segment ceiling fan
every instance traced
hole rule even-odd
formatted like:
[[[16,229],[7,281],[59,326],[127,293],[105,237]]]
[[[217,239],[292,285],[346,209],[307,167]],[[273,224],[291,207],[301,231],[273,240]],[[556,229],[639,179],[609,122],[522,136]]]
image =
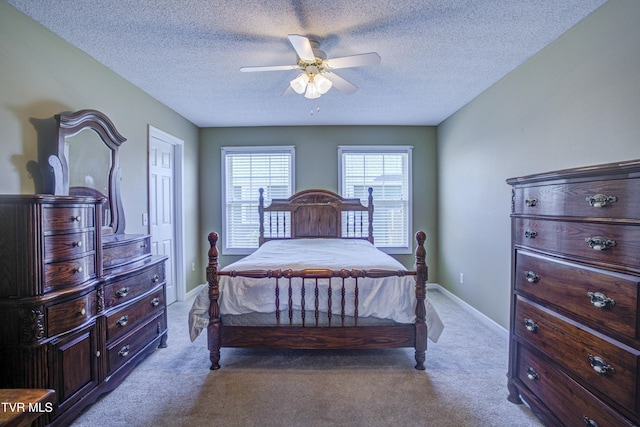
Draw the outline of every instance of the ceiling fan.
[[[289,86],[282,95],[288,95],[292,93],[304,94],[306,98],[313,99],[319,97],[333,87],[347,94],[351,94],[359,90],[356,86],[334,73],[333,70],[345,68],[375,65],[381,62],[380,55],[374,52],[328,59],[325,53],[319,49],[319,43],[304,36],[292,34],[287,36],[297,54],[298,59],[295,65],[262,66],[242,67],[241,72],[277,71],[288,70],[301,70],[298,76],[291,81]]]

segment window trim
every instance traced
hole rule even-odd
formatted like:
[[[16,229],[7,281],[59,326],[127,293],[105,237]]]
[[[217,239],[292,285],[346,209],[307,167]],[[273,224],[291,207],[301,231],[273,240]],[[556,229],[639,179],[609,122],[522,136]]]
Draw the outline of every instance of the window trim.
[[[226,212],[227,190],[226,159],[228,154],[253,154],[286,153],[291,156],[290,170],[289,172],[290,178],[291,194],[295,194],[295,145],[276,145],[272,146],[225,146],[221,147],[221,186],[222,236],[222,253],[226,255],[249,255],[258,248],[231,248],[228,246],[227,231],[227,216]]]
[[[413,250],[413,236],[412,232],[413,224],[413,191],[412,156],[413,146],[405,145],[342,145],[338,147],[338,186],[339,192],[343,197],[343,183],[344,179],[343,174],[344,170],[343,163],[343,154],[350,153],[399,153],[407,155],[407,177],[408,187],[407,192],[408,196],[407,205],[407,246],[378,247],[379,250],[389,254],[411,254]],[[373,194],[374,212],[375,216],[376,194]]]

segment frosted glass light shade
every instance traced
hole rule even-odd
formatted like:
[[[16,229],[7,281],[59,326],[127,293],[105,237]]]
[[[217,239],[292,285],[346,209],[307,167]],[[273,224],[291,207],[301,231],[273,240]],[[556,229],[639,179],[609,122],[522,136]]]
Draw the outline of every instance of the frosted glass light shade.
[[[315,76],[314,81],[320,94],[324,94],[329,90],[330,90],[332,86],[332,82],[323,76],[319,74]]]
[[[295,92],[299,94],[303,94],[306,90],[309,79],[308,75],[305,73],[301,73],[294,79],[290,81],[290,85]]]

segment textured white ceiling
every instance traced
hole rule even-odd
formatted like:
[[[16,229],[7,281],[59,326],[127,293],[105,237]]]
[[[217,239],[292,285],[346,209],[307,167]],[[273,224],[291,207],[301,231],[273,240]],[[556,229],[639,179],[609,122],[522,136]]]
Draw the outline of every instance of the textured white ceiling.
[[[5,0],[9,3],[200,127],[328,125],[434,125],[438,124],[555,39],[602,4],[606,0],[347,0],[139,0],[135,1],[103,0],[86,1],[70,0]],[[287,34],[301,34],[318,40],[329,58],[376,51],[382,58],[380,65],[335,71],[360,89],[355,94],[347,95],[333,89],[315,101],[298,95],[281,97],[296,71],[241,73],[239,67],[295,64],[296,55],[287,38]]]

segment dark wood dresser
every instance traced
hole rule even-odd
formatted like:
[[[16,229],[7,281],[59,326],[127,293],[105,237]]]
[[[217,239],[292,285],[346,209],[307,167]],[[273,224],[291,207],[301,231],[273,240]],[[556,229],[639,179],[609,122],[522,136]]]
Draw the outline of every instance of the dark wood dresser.
[[[512,187],[512,289],[508,383],[509,401],[520,404],[523,398],[546,425],[585,426],[624,426],[640,424],[640,318],[639,314],[640,256],[640,160],[531,175],[507,180]]]
[[[159,346],[166,346],[167,329],[165,295],[165,258],[150,255],[149,236],[103,235],[100,225],[103,200],[92,197],[40,195],[0,195],[0,388],[30,388],[55,390],[58,403],[53,412],[44,414],[38,420],[38,424],[67,425],[85,407],[95,401],[99,395],[116,387],[139,361]]]

